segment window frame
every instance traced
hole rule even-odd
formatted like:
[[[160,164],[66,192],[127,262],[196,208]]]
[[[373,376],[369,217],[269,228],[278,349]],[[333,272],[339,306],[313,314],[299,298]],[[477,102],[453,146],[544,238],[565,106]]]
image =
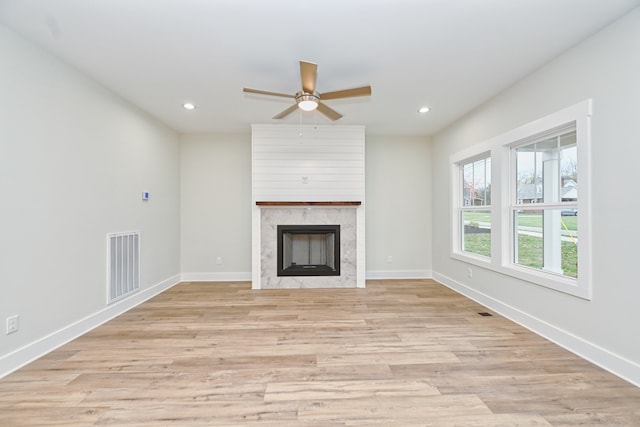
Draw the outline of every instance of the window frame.
[[[525,272],[540,271],[547,273],[543,268],[531,267],[516,262],[516,258],[518,235],[515,222],[516,212],[523,211],[541,210],[543,218],[545,216],[544,212],[552,210],[577,209],[578,205],[577,201],[562,201],[561,196],[561,190],[560,186],[557,188],[559,200],[547,202],[548,201],[535,201],[531,203],[525,203],[519,202],[518,195],[518,149],[542,142],[547,141],[552,138],[557,138],[571,132],[576,132],[576,152],[577,150],[577,133],[574,121],[567,124],[554,129],[534,135],[530,138],[510,144],[510,174],[509,178],[511,183],[509,201],[510,238],[509,247],[511,251],[509,257],[512,268],[525,268]],[[557,272],[550,274],[555,274],[559,277],[571,277]],[[543,176],[541,185],[546,189],[545,177]],[[546,235],[543,224],[542,237],[546,241]],[[546,198],[546,191],[543,189],[543,198]],[[559,163],[557,172],[560,172],[561,161]],[[543,246],[543,252],[546,251],[546,246]],[[560,173],[557,178],[561,180]],[[554,183],[560,185],[561,181]],[[582,221],[578,219],[578,224]]]
[[[519,127],[450,156],[451,184],[451,219],[450,254],[451,258],[501,273],[531,283],[589,300],[592,296],[591,245],[591,206],[590,202],[591,182],[591,165],[590,161],[591,145],[590,123],[592,112],[592,100],[589,99]],[[578,277],[574,278],[533,268],[515,264],[513,238],[517,236],[514,227],[514,218],[512,207],[517,204],[516,193],[515,149],[539,140],[569,126],[575,126],[577,154],[577,174],[580,191],[576,206],[579,212],[578,267]],[[462,204],[462,165],[481,158],[488,153],[491,158],[491,256],[487,257],[463,251],[461,240],[461,228],[462,220],[460,208]],[[564,207],[563,203],[545,204],[545,208]]]
[[[463,216],[464,212],[483,211],[489,211],[492,219],[491,210],[492,202],[485,205],[465,205],[464,190],[466,181],[464,175],[464,166],[483,160],[485,161],[484,167],[485,173],[485,186],[487,182],[486,165],[487,160],[492,161],[490,152],[485,152],[468,159],[466,159],[458,164],[459,178],[459,183],[458,188],[459,196],[458,211],[457,215],[458,219],[458,246],[460,251],[470,256],[479,257],[482,259],[490,259],[491,255],[488,256],[465,250],[464,245],[464,238],[465,234],[463,230],[465,226]],[[492,176],[489,176],[489,183],[491,181]]]

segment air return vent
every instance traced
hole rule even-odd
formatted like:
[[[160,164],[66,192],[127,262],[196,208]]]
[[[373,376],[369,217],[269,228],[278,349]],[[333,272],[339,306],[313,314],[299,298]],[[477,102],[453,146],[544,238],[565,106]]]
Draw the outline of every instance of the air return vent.
[[[139,232],[131,232],[127,233],[113,233],[107,235],[108,239],[107,284],[108,288],[108,303],[111,303],[139,290],[140,264],[140,236]]]

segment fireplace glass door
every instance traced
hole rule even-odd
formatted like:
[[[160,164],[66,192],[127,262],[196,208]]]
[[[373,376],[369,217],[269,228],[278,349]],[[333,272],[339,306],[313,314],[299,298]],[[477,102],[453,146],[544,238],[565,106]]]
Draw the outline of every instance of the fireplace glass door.
[[[277,272],[278,276],[340,276],[340,225],[278,225],[277,229],[278,241],[278,267]]]

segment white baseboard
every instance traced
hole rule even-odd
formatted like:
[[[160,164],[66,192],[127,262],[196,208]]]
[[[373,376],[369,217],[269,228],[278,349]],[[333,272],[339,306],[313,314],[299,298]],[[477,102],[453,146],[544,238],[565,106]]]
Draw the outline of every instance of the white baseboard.
[[[181,282],[180,276],[176,275],[148,288],[134,294],[102,309],[61,329],[22,347],[0,358],[0,378],[1,378],[37,359],[108,321]]]
[[[485,294],[471,288],[447,276],[434,272],[433,278],[444,285],[513,321],[575,354],[587,360],[636,386],[640,387],[640,365],[624,358],[572,334]]]
[[[199,273],[183,273],[180,279],[184,282],[196,282],[209,281],[213,282],[234,281],[252,281],[252,272],[201,272]],[[428,279],[432,278],[432,270],[392,270],[384,271],[381,270],[377,271],[366,271],[366,279],[374,280],[389,279]]]
[[[233,281],[252,281],[252,272],[205,272],[203,273],[182,273],[181,278],[183,282],[195,282],[210,281],[214,282]]]
[[[369,280],[398,279],[428,279],[433,278],[431,270],[379,270],[375,271],[366,271],[366,279]]]

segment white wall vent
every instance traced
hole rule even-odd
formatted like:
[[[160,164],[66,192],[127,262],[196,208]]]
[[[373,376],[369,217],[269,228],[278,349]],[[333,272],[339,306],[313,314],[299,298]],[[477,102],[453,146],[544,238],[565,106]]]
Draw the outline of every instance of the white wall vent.
[[[108,245],[107,258],[107,271],[108,303],[111,303],[139,290],[140,282],[140,232],[128,232],[126,233],[112,233],[107,235]]]

